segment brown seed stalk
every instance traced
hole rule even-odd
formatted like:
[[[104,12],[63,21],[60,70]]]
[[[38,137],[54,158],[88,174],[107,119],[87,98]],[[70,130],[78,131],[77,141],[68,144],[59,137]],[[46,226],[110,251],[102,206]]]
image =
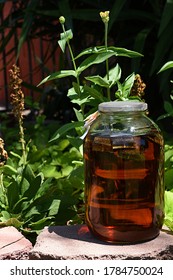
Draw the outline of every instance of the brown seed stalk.
[[[146,85],[142,80],[140,75],[138,74],[135,75],[135,80],[132,88],[131,91],[130,95],[133,96],[139,96],[137,97],[141,98],[143,97],[145,93],[144,91],[146,87]]]
[[[21,83],[22,85],[22,80],[20,77],[20,69],[14,64],[10,70],[9,69],[10,79],[9,86],[11,91],[10,96],[11,100],[12,110],[14,115],[18,121],[19,125],[20,143],[21,141],[23,156],[25,160],[26,158],[26,151],[24,135],[23,120],[23,113],[22,115],[24,108],[24,94],[22,90]]]
[[[6,163],[8,156],[8,155],[5,149],[4,148],[4,142],[2,138],[0,138],[0,166],[2,166]]]

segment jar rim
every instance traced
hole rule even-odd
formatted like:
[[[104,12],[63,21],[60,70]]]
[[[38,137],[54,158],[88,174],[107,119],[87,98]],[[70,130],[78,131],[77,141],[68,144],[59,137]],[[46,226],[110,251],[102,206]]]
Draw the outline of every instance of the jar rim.
[[[129,112],[142,111],[146,111],[148,107],[147,103],[136,100],[137,101],[131,101],[127,100],[129,101],[112,101],[100,103],[98,107],[99,112],[110,112],[108,113],[115,112]]]

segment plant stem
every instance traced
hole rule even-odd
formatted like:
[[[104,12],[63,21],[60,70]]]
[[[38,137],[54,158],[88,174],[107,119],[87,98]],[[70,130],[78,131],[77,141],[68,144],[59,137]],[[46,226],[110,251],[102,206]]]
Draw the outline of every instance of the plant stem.
[[[76,73],[76,79],[78,86],[78,92],[79,98],[81,97],[81,93],[80,84],[79,77],[77,72],[77,68],[74,57],[73,52],[71,46],[69,42],[69,40],[67,37],[67,43],[70,54],[72,61],[74,69]],[[62,25],[61,23],[64,34],[66,34],[66,32],[64,24],[62,22]],[[84,105],[81,105],[81,110],[84,117]]]
[[[70,54],[72,61],[74,69],[77,75],[76,74],[77,83],[79,87],[79,93],[80,91],[80,85],[79,78],[77,72],[77,68],[74,57],[73,52],[71,46],[69,42],[69,40],[67,37],[67,43]],[[66,30],[65,29],[64,24],[62,24],[62,28],[65,35],[66,34]]]
[[[24,94],[21,87],[22,81],[20,77],[20,69],[14,64],[12,68],[12,69],[9,70],[10,76],[10,82],[9,84],[11,89],[11,93],[10,95],[11,99],[11,103],[13,107],[13,111],[14,115],[18,121],[19,127],[19,132],[20,138],[19,140],[21,144],[23,161],[23,165],[26,165],[27,156],[26,149],[24,133],[23,122],[23,117],[22,113],[24,109]]]
[[[108,41],[107,43],[108,39],[108,22],[104,22],[105,26],[105,46],[107,52],[108,49]],[[106,59],[106,71],[107,79],[109,82],[109,66],[108,59]],[[110,89],[108,86],[107,90],[107,94],[109,102],[111,100],[110,95]]]
[[[0,186],[2,194],[1,200],[1,202],[3,197],[4,199],[4,204],[7,206],[8,205],[8,201],[6,193],[6,189],[4,188],[3,175],[4,174],[0,174]]]
[[[25,166],[26,164],[27,159],[26,148],[26,144],[24,135],[24,131],[22,118],[19,118],[19,128],[20,140],[22,149],[23,163]]]

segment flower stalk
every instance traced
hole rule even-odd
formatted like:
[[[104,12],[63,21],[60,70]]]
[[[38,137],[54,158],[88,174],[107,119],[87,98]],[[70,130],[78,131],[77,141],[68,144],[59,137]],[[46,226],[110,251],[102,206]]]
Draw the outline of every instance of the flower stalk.
[[[73,65],[74,70],[76,74],[76,80],[78,88],[78,91],[77,92],[80,99],[81,97],[81,91],[80,84],[79,75],[77,69],[77,67],[74,56],[73,51],[69,42],[70,39],[68,38],[64,23],[65,23],[65,19],[62,15],[59,19],[60,24],[61,24],[64,35],[65,35],[67,44],[71,58]],[[84,106],[85,108],[84,104],[81,104],[81,110],[83,116],[84,114]]]
[[[8,158],[8,154],[6,150],[4,148],[4,141],[1,137],[0,139],[0,167],[1,167],[5,165]],[[7,205],[8,203],[6,195],[6,189],[4,187],[3,177],[3,173],[4,172],[0,171],[0,184],[1,194],[3,194],[4,200],[4,201]]]
[[[74,69],[76,73],[77,74],[77,68],[74,57],[72,49],[70,44],[69,41],[66,31],[64,23],[65,23],[65,19],[62,15],[59,19],[60,24],[61,22],[62,29],[64,33],[66,36],[66,40],[70,54],[72,61]],[[80,91],[80,83],[78,75],[77,76],[76,74],[76,78],[79,89],[79,93]]]
[[[26,157],[27,159],[26,152],[26,144],[24,134],[23,120],[24,100],[24,94],[21,87],[22,81],[22,80],[20,77],[20,69],[14,64],[10,70],[9,69],[10,79],[9,85],[11,90],[10,96],[11,100],[11,104],[13,108],[12,111],[15,117],[18,121],[19,127],[19,132],[21,147],[22,147],[23,163],[26,164]]]
[[[106,52],[108,49],[108,29],[109,15],[109,11],[104,11],[106,12],[100,12],[100,16],[104,24],[105,28],[104,35],[104,40]],[[106,73],[107,79],[109,82],[109,66],[108,59],[106,59]],[[108,100],[111,100],[110,92],[110,88],[108,86],[107,88],[107,92]]]

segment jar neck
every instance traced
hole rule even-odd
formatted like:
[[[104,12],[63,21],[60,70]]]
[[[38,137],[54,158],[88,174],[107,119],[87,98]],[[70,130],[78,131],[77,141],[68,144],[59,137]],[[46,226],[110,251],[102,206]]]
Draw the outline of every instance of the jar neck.
[[[113,112],[99,112],[101,116],[106,117],[127,117],[142,116],[146,116],[146,111],[117,111]]]

